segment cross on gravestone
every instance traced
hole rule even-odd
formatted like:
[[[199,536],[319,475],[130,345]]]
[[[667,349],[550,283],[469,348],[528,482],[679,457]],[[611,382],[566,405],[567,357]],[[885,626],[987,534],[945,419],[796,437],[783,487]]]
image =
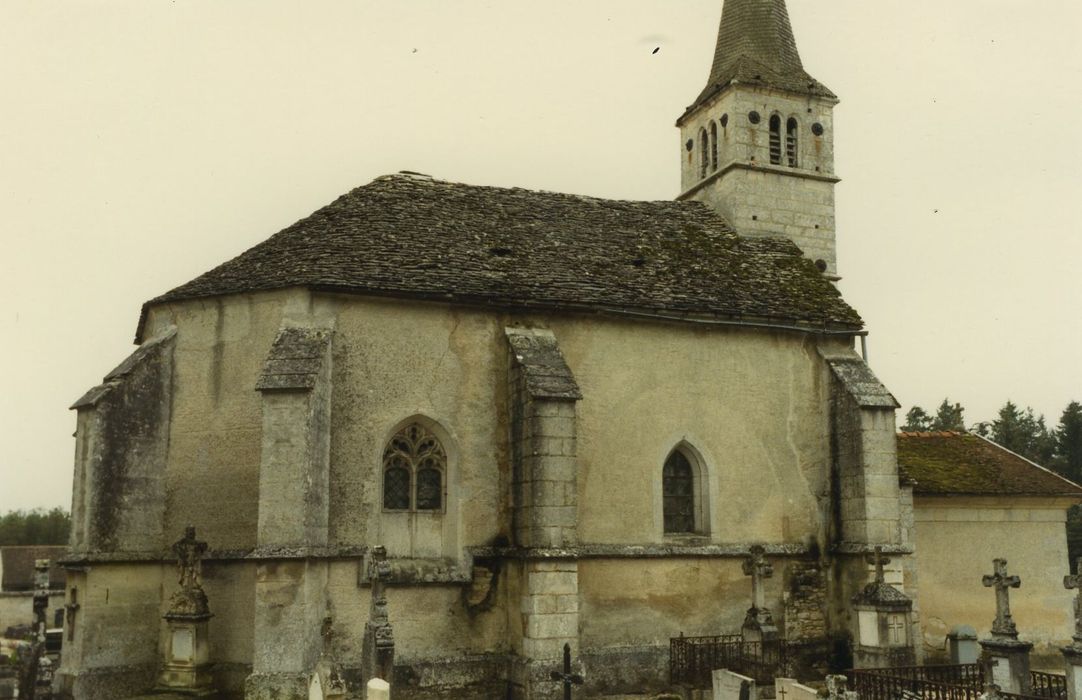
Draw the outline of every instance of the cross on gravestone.
[[[773,566],[765,558],[765,549],[758,544],[750,548],[749,555],[744,561],[742,567],[744,575],[752,577],[752,586],[753,608],[757,610],[765,608],[765,588],[763,584],[763,579],[773,577]]]
[[[68,641],[73,641],[77,611],[81,608],[78,602],[78,587],[72,587],[70,593],[70,601],[64,605],[65,617],[65,625],[67,628],[67,637]]]
[[[982,582],[985,587],[995,587],[997,612],[991,630],[994,637],[1017,639],[1018,634],[1016,626],[1011,616],[1009,605],[1009,588],[1020,588],[1021,580],[1017,575],[1007,575],[1007,560],[996,558],[994,562],[994,574],[982,576]]]
[[[1068,575],[1064,577],[1063,582],[1064,587],[1069,590],[1078,589],[1078,594],[1074,600],[1075,632],[1073,636],[1076,647],[1082,646],[1082,556],[1076,560],[1076,573],[1073,575]]]
[[[875,566],[875,583],[880,584],[885,583],[885,574],[884,567],[891,562],[891,559],[883,555],[882,546],[876,546],[873,553],[866,556],[866,562]]]
[[[571,673],[571,651],[569,642],[564,644],[563,651],[563,672],[555,671],[550,672],[550,678],[554,681],[563,683],[563,696],[564,700],[571,700],[571,690],[573,685],[582,685],[585,679],[580,675]]]

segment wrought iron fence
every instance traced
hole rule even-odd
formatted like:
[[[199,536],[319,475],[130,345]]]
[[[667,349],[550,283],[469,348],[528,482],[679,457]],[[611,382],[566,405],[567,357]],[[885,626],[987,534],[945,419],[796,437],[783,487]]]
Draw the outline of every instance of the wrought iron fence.
[[[938,665],[852,670],[846,672],[850,679],[851,686],[863,700],[896,700],[900,698],[919,697],[925,700],[976,700],[982,694],[984,685],[984,674],[980,664],[961,664],[957,665]],[[1034,700],[1038,698],[1057,700],[1066,700],[1066,681],[1064,676],[1035,671],[1031,672],[1032,688],[1031,694],[1023,695],[1000,691],[1001,696],[1010,700]]]
[[[739,634],[703,637],[678,637],[670,640],[670,681],[674,684],[684,685],[693,688],[709,688],[712,682],[712,671],[724,668],[751,678],[761,685],[772,685],[775,677],[802,677],[807,674],[800,672],[809,653],[820,657],[824,652],[824,643],[816,642],[746,642]]]
[[[1035,671],[1031,671],[1032,690],[1032,694],[1038,697],[1058,699],[1067,697],[1066,677],[1061,675]]]

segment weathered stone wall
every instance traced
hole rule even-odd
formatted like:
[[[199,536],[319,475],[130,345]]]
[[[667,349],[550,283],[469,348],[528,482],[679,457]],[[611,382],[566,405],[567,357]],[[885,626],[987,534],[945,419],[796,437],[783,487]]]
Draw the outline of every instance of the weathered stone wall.
[[[943,498],[915,496],[916,543],[920,576],[919,601],[924,642],[929,660],[945,657],[945,636],[953,626],[963,624],[973,626],[981,638],[988,636],[995,613],[994,591],[981,585],[982,576],[992,572],[994,558],[1007,558],[1010,573],[1021,576],[1021,588],[1010,592],[1011,611],[1022,639],[1036,643],[1034,654],[1052,657],[1058,665],[1056,647],[1069,643],[1073,629],[1072,604],[1073,592],[1063,588],[1061,577],[1069,572],[1065,534],[1066,502],[1044,499],[1011,498],[1009,503],[999,499],[967,497]]]
[[[726,90],[702,107],[681,126],[681,191],[689,198],[704,202],[723,214],[744,235],[781,235],[791,239],[813,260],[824,260],[829,274],[836,274],[834,195],[833,128],[833,101],[809,96],[796,96],[760,88],[743,87]],[[718,129],[718,168],[708,167],[704,178],[701,167],[701,129],[709,132],[712,122]],[[771,165],[769,120],[776,112],[782,119],[782,165]],[[798,166],[788,167],[785,151],[785,127],[790,116],[798,121]],[[753,111],[759,115],[759,122],[753,124],[749,116]],[[816,135],[812,129],[815,124],[822,126],[822,134]],[[686,147],[689,140],[694,143],[691,152]]]
[[[563,641],[581,639],[577,652],[612,671],[652,668],[671,635],[734,632],[744,617],[750,590],[737,556],[754,542],[792,548],[788,557],[826,549],[830,513],[829,372],[816,347],[831,342],[790,333],[543,315],[514,315],[289,290],[260,295],[187,302],[151,310],[147,331],[175,324],[175,387],[165,495],[166,533],[171,541],[190,523],[212,547],[207,572],[213,659],[221,663],[223,683],[236,689],[253,666],[257,607],[281,611],[281,596],[306,602],[301,620],[308,641],[325,615],[333,620],[323,648],[358,681],[360,634],[368,615],[368,589],[358,570],[364,547],[387,543],[394,566],[429,573],[390,581],[387,594],[405,697],[435,697],[441,691],[432,674],[461,668],[465,684],[514,681],[516,671],[496,661],[509,653],[551,658]],[[590,558],[552,565],[576,570],[540,570],[549,564],[507,561],[494,577],[495,595],[485,606],[469,606],[469,547],[502,547],[513,542],[509,361],[505,327],[549,328],[582,390],[572,433],[558,437],[575,443],[575,491],[576,517],[574,536],[546,543],[594,551]],[[283,561],[240,559],[258,545],[276,545],[257,538],[260,455],[289,445],[266,445],[268,429],[291,441],[264,409],[256,385],[279,328],[293,324],[332,329],[327,524],[328,552],[346,552],[331,561],[283,550]],[[417,522],[400,522],[381,512],[383,446],[404,421],[417,419],[437,432],[447,451],[447,501],[420,536]],[[141,610],[117,618],[88,600],[83,645],[110,653],[72,661],[141,678],[111,636],[143,639],[137,663],[153,664],[172,572],[158,564],[118,566]],[[671,536],[663,532],[660,468],[677,444],[698,462],[705,507],[701,533]],[[768,582],[768,603],[784,625],[786,568]],[[541,581],[573,573],[579,588],[576,600]],[[305,652],[278,667],[292,672],[315,652],[307,640]],[[106,574],[94,567],[83,581],[97,590]],[[302,540],[315,538],[301,508]],[[507,678],[478,680],[499,666]],[[647,558],[627,557],[637,546],[653,553]],[[140,546],[166,556],[159,541]],[[214,551],[234,557],[216,565]],[[608,546],[620,556],[598,556]]]
[[[785,638],[796,641],[819,640],[826,638],[828,631],[826,614],[828,606],[826,573],[818,562],[808,563],[801,562],[790,565],[786,571],[786,589],[783,594],[785,629]]]

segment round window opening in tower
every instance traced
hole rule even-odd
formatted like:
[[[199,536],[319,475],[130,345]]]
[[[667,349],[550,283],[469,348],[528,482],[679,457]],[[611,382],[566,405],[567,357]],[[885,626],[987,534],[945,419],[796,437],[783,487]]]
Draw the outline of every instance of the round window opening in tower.
[[[825,260],[821,259],[817,259],[814,263],[817,269],[821,272],[826,272],[828,266]]]
[[[812,133],[816,136],[822,136],[824,132],[824,128],[822,124],[817,122],[812,125]]]
[[[758,124],[761,119],[760,114],[756,111],[751,111],[748,115],[748,119],[751,124]]]

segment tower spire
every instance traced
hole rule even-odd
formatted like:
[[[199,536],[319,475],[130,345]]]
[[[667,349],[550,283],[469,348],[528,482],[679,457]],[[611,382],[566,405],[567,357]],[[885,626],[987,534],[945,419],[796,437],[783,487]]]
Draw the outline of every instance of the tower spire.
[[[796,44],[786,5],[785,0],[725,0],[710,74],[706,85],[694,102],[685,112],[685,116],[727,86],[734,84],[753,85],[803,95],[830,98],[835,98],[833,93],[804,70]]]

